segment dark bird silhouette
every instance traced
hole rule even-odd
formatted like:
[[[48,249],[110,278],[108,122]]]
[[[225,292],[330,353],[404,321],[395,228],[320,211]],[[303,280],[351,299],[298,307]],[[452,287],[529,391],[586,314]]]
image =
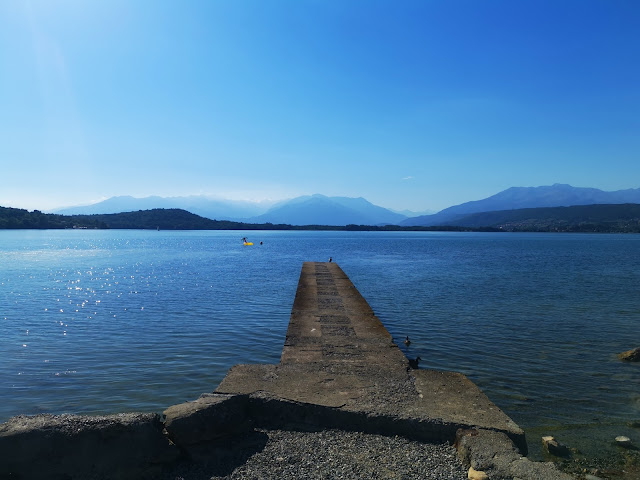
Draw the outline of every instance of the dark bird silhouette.
[[[404,341],[404,343],[407,347],[408,346],[412,343],[411,342],[408,336],[407,335]]]
[[[418,365],[421,360],[423,360],[419,356],[414,359],[409,359],[409,368],[412,369],[418,369]]]

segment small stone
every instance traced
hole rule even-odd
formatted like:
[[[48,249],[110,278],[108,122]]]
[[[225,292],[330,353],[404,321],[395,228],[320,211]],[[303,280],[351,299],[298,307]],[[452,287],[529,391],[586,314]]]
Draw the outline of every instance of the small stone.
[[[630,438],[625,436],[616,436],[615,440],[617,444],[618,445],[622,447],[628,448],[632,446],[632,442]]]
[[[570,455],[570,449],[564,445],[559,443],[553,436],[543,436],[542,441],[543,445],[549,453],[555,456],[562,457],[566,457]]]
[[[626,361],[635,362],[639,362],[640,360],[640,347],[637,347],[637,348],[618,354],[618,356],[621,360]]]
[[[585,480],[603,480],[602,478],[594,475],[588,474],[587,473],[584,477]]]
[[[473,467],[470,467],[468,473],[468,479],[471,480],[486,480],[489,478],[486,472],[482,471],[475,470]]]

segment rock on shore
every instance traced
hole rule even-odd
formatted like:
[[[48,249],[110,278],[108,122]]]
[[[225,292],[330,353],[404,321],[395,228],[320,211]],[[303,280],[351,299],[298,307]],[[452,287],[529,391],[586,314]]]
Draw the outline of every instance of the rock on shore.
[[[551,454],[555,456],[562,457],[566,457],[570,456],[571,452],[568,447],[560,443],[552,436],[542,436],[542,443],[546,450]]]
[[[637,347],[637,348],[618,354],[618,356],[621,360],[625,361],[634,362],[639,362],[640,360],[640,347]]]

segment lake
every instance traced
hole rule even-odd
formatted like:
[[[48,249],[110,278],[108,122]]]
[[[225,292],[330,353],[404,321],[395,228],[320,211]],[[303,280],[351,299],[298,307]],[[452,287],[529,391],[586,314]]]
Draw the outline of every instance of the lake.
[[[640,365],[620,362],[615,354],[640,346],[640,235],[621,235],[400,232],[158,231],[24,230],[0,232],[0,422],[18,414],[53,413],[110,413],[126,411],[163,411],[167,406],[197,398],[201,393],[213,391],[231,366],[238,363],[278,363],[303,261],[337,261],[408,356],[421,356],[423,368],[460,371],[468,376],[526,431],[533,457],[540,457],[538,437],[548,433],[588,454],[602,455],[612,451],[613,436],[626,434],[640,444],[640,431],[627,425],[640,419]],[[413,341],[408,349],[400,341],[408,334]],[[255,245],[244,248],[241,239],[246,235]]]

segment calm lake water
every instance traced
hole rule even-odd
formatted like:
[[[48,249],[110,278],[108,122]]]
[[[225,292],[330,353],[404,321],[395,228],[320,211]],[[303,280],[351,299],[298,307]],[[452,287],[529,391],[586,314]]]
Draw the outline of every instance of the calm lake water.
[[[587,453],[608,454],[614,436],[625,434],[640,444],[640,431],[627,425],[640,419],[640,365],[619,362],[615,354],[640,345],[640,235],[600,235],[392,232],[185,232],[68,230],[64,231],[0,231],[0,422],[16,414],[55,413],[110,413],[135,410],[156,412],[214,390],[229,368],[236,363],[278,363],[303,261],[326,261],[331,255],[359,289],[395,339],[412,338],[407,356],[422,356],[424,368],[461,371],[470,377],[489,397],[526,430],[533,456],[539,456],[539,436],[549,433]],[[256,243],[253,247],[242,247],[243,235]]]

